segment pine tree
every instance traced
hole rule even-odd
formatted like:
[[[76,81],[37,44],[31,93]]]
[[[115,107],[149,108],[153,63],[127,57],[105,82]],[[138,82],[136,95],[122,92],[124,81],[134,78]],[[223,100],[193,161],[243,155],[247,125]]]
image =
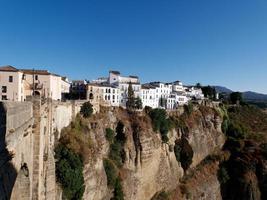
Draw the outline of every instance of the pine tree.
[[[135,105],[134,91],[133,90],[132,84],[130,81],[128,88],[128,92],[126,105],[127,109],[132,110],[130,109],[134,109]]]

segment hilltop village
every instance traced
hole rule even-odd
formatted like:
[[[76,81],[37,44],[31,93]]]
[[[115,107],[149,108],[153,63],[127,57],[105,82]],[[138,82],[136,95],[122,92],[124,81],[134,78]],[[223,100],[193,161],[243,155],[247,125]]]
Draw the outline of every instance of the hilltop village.
[[[142,84],[138,76],[124,76],[118,71],[110,71],[108,76],[89,81],[83,80],[77,80],[69,81],[68,78],[50,72],[46,70],[20,69],[10,66],[0,67],[0,100],[5,101],[26,101],[27,97],[32,96],[38,96],[58,101],[75,100],[85,100],[90,101],[92,105],[103,106],[126,107],[128,96],[128,90],[130,87],[136,101],[141,102],[141,107],[139,104],[139,109],[148,106],[152,108],[162,108],[171,110],[188,103],[191,99],[198,100],[203,100],[204,98],[201,88],[193,86],[186,86],[180,81],[176,81],[168,83],[160,82],[156,81]]]

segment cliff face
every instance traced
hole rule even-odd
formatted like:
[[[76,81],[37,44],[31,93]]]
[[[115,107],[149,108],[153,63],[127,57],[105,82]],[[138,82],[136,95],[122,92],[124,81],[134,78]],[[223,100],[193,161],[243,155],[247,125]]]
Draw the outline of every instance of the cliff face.
[[[157,192],[164,191],[173,191],[180,184],[179,181],[185,174],[180,162],[177,161],[173,148],[176,141],[184,137],[188,140],[189,144],[193,150],[193,156],[190,168],[194,168],[202,160],[217,149],[220,149],[224,143],[224,137],[221,131],[221,120],[217,113],[212,109],[208,108],[205,111],[198,108],[184,120],[186,123],[186,129],[175,126],[168,134],[169,140],[168,144],[163,143],[159,133],[154,132],[148,115],[144,113],[130,114],[121,109],[109,110],[104,110],[99,114],[95,115],[89,119],[90,136],[92,140],[92,145],[94,150],[90,155],[84,169],[85,187],[84,199],[94,199],[92,200],[108,199],[112,196],[112,192],[107,186],[107,180],[102,160],[108,156],[109,147],[109,143],[105,138],[105,129],[110,128],[115,129],[119,120],[124,123],[124,132],[127,138],[124,147],[125,156],[122,168],[120,170],[124,195],[125,199],[148,200],[152,198]],[[217,178],[214,174],[208,177],[206,184],[206,188],[204,183],[194,197],[196,199],[205,193],[207,199],[214,194],[214,188],[220,194]],[[174,118],[182,117],[175,112]],[[214,187],[207,187],[212,183]]]

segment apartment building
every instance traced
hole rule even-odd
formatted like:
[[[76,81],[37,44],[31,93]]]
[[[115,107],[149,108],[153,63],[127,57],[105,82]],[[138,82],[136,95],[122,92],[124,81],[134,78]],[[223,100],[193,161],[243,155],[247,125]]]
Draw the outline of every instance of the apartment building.
[[[25,101],[27,96],[31,96],[36,95],[46,98],[50,98],[54,100],[62,100],[62,92],[66,92],[69,85],[65,80],[63,81],[61,76],[51,73],[46,70],[21,69],[10,66],[0,67],[0,85],[1,89],[0,98],[1,100],[16,101]]]

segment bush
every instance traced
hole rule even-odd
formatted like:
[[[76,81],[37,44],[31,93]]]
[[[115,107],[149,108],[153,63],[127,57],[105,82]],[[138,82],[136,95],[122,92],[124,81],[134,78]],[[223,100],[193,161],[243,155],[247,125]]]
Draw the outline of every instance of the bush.
[[[83,170],[83,163],[80,157],[71,150],[67,148],[64,145],[60,144],[56,147],[55,152],[55,156],[57,160],[56,163],[56,175],[57,181],[61,184],[63,191],[63,196],[68,199],[82,199],[85,187],[84,185]]]
[[[238,139],[244,139],[246,137],[247,133],[244,127],[238,124],[234,123],[230,123],[226,132],[226,133],[228,137],[232,137]]]
[[[123,159],[123,149],[121,145],[118,141],[116,141],[110,145],[110,147],[109,158],[114,161],[115,164],[120,168],[122,165],[124,160]]]
[[[110,128],[106,128],[106,133],[105,135],[106,139],[110,142],[108,143],[112,143],[114,139],[115,134],[113,130]]]
[[[112,196],[111,200],[124,200],[124,195],[121,183],[121,179],[118,177],[116,180],[113,193],[113,198]]]
[[[223,118],[223,121],[221,125],[222,132],[226,134],[226,133],[228,129],[229,124],[229,120],[225,115]]]
[[[104,159],[103,162],[104,167],[107,178],[107,184],[110,188],[114,187],[118,175],[118,171],[116,167],[112,161],[108,159]]]
[[[90,102],[87,102],[83,103],[83,104],[81,108],[80,112],[84,118],[88,118],[92,115],[93,111],[93,107],[91,103]]]
[[[192,163],[193,154],[193,150],[189,143],[188,142],[186,138],[181,138],[183,139],[178,140],[175,142],[174,151],[176,158],[177,161],[180,162],[181,162],[182,167],[185,171],[189,168]]]
[[[152,124],[154,131],[160,131],[162,140],[165,143],[167,143],[169,139],[168,138],[167,134],[171,127],[171,122],[167,117],[166,111],[163,109],[158,109],[158,108],[150,111],[149,115],[152,121]]]

